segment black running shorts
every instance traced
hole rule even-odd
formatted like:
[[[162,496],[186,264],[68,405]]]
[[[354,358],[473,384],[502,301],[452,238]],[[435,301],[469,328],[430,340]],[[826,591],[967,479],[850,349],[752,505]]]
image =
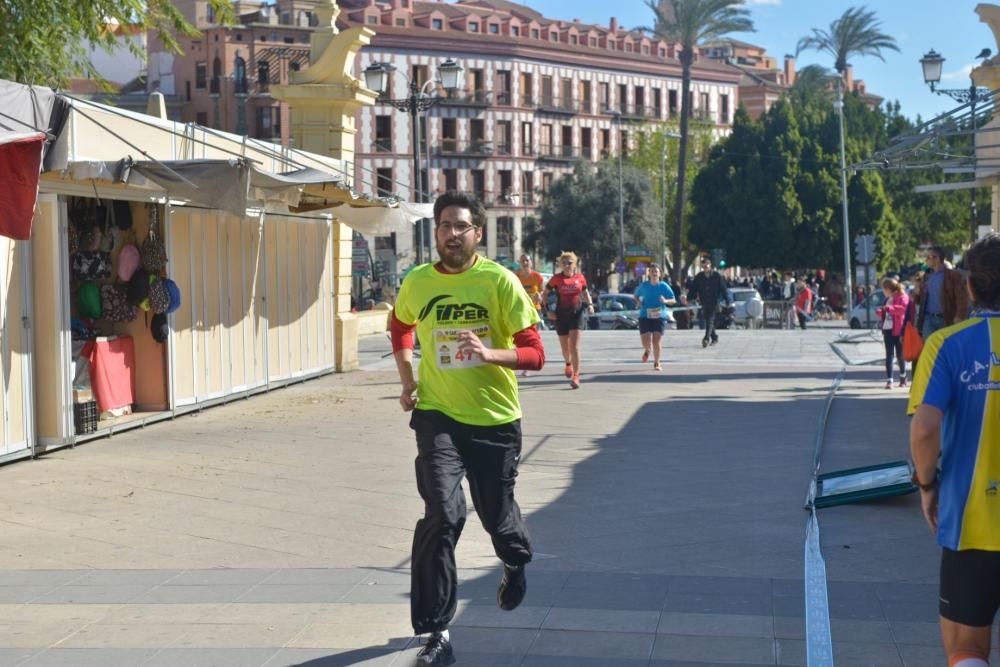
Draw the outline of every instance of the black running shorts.
[[[665,329],[665,320],[662,318],[639,318],[639,334],[656,333],[662,334]]]
[[[974,627],[984,627],[992,625],[1000,604],[1000,552],[976,550],[954,551],[946,548],[942,550],[940,574],[939,612],[941,616],[956,623]]]
[[[568,310],[557,310],[556,315],[556,327],[557,335],[562,336],[567,336],[570,330],[580,330],[585,328],[583,322],[584,321],[583,314],[584,311],[567,309]]]

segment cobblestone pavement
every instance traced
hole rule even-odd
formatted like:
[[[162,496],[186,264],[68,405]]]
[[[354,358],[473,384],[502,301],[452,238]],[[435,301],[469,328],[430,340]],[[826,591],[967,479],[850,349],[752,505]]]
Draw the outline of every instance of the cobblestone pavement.
[[[137,665],[152,666],[409,665],[417,649],[408,624],[409,550],[412,526],[422,510],[412,477],[413,441],[397,402],[398,386],[384,336],[362,341],[362,372],[332,376],[0,468],[0,665]],[[829,344],[845,333],[827,328],[802,331],[725,331],[719,345],[702,350],[698,331],[668,331],[664,372],[640,363],[636,332],[586,332],[582,389],[571,391],[563,377],[555,336],[543,334],[551,365],[522,381],[525,442],[517,493],[537,549],[524,606],[509,614],[496,608],[497,561],[478,522],[470,519],[459,546],[461,606],[451,633],[460,665],[619,666],[804,665],[803,584],[804,500],[811,472],[818,419],[827,391],[844,364]],[[820,511],[836,664],[916,667],[942,664],[936,624],[936,551],[913,496]],[[903,390],[884,391],[878,366],[851,365],[834,405],[824,448],[824,471],[908,457]],[[878,361],[880,342],[867,338],[838,346],[851,364]]]

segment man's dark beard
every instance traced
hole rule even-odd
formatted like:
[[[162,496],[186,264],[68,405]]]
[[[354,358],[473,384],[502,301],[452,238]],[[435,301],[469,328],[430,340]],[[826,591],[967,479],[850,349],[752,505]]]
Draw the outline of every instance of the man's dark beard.
[[[466,252],[462,252],[458,259],[449,259],[451,253],[444,243],[439,243],[437,250],[442,263],[446,268],[457,270],[463,268],[476,253],[476,249],[473,247]]]

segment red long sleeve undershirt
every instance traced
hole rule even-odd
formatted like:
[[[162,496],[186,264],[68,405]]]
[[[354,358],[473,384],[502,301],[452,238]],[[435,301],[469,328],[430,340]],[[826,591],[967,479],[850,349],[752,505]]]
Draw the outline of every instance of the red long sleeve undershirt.
[[[515,333],[513,338],[517,355],[517,370],[539,370],[543,367],[545,359],[544,348],[538,331],[532,326]],[[403,349],[415,349],[414,330],[417,324],[406,324],[400,321],[393,311],[390,326],[393,353]]]

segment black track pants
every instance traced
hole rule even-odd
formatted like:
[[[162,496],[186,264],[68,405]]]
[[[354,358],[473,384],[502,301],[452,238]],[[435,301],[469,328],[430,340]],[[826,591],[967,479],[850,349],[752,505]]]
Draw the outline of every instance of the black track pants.
[[[461,484],[463,477],[467,477],[475,508],[483,526],[490,535],[497,556],[508,565],[528,564],[532,557],[530,539],[513,495],[521,449],[520,421],[492,427],[472,426],[459,423],[436,411],[414,410],[410,425],[416,433],[418,452],[415,463],[418,490],[425,504],[425,516],[417,522],[412,549],[411,602],[411,620],[416,634],[445,630],[455,614],[457,600],[457,578],[455,548],[465,523],[467,508]]]
[[[891,381],[892,377],[894,355],[898,364],[901,379],[905,374],[905,360],[903,356],[902,345],[902,336],[896,336],[891,333],[891,330],[883,330],[884,343],[886,356],[885,357],[886,378]]]

